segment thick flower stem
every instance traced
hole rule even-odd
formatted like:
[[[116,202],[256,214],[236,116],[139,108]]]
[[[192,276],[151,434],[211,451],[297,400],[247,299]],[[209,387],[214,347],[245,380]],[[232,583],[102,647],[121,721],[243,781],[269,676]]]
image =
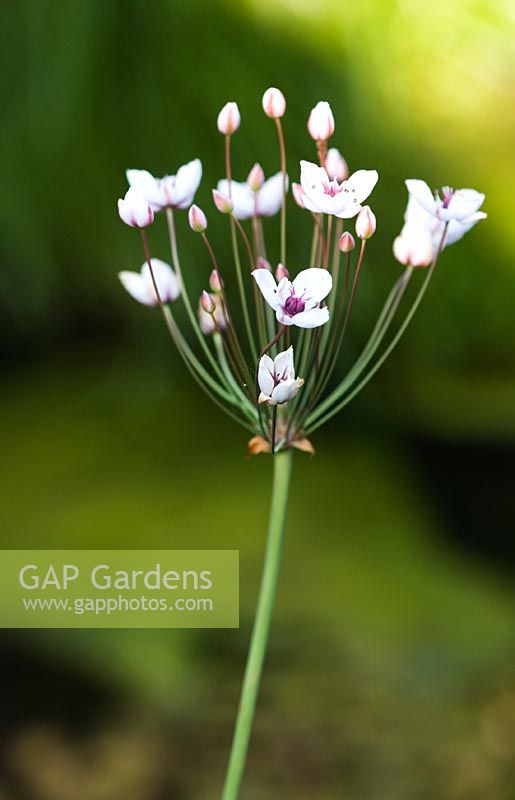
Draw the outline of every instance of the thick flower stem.
[[[266,651],[279,574],[284,534],[292,461],[292,449],[277,453],[273,458],[274,472],[267,545],[258,602],[241,694],[231,752],[222,796],[222,800],[237,800],[243,775],[260,682],[263,664]]]

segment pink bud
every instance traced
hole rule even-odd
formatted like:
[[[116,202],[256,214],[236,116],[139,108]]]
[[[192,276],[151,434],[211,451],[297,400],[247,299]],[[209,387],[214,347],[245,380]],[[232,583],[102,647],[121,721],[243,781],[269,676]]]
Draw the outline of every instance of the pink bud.
[[[233,210],[233,206],[232,202],[229,197],[228,197],[215,189],[211,191],[212,193],[213,200],[217,209],[224,214],[231,214]]]
[[[307,125],[310,136],[316,141],[325,141],[331,137],[334,132],[335,126],[334,119],[331,108],[328,102],[324,101],[319,101],[310,113]]]
[[[292,190],[293,196],[295,201],[299,207],[304,208],[303,197],[305,193],[300,183],[292,183]]]
[[[210,273],[209,283],[210,289],[215,293],[219,293],[222,291],[223,285],[219,272],[215,269]]]
[[[201,295],[201,299],[200,301],[202,309],[207,313],[211,315],[215,313],[216,307],[213,299],[209,293],[204,290]]]
[[[286,108],[286,101],[282,92],[276,88],[272,87],[267,89],[262,98],[262,106],[265,113],[268,117],[277,119],[282,117],[284,115]]]
[[[281,263],[279,263],[276,269],[275,277],[277,282],[280,282],[284,277],[288,278],[289,276],[289,272],[285,266]]]
[[[337,148],[330,148],[327,153],[325,165],[326,170],[330,179],[340,182],[344,181],[349,175],[349,171],[348,166],[345,160],[338,150]]]
[[[195,204],[190,207],[188,214],[188,219],[190,227],[194,232],[200,233],[204,232],[207,228],[207,219],[205,213]]]
[[[256,163],[252,168],[247,178],[247,183],[254,192],[257,192],[262,187],[265,178],[263,170],[260,164]]]
[[[339,248],[342,253],[350,253],[355,247],[355,241],[353,236],[347,231],[346,231],[340,236],[338,244]]]
[[[231,135],[237,131],[240,125],[241,117],[238,106],[236,102],[227,102],[219,113],[217,120],[217,125],[219,132],[225,135]]]
[[[361,239],[368,239],[372,237],[376,230],[376,217],[368,205],[362,207],[356,219],[355,227],[356,235]]]
[[[259,269],[266,269],[270,271],[272,270],[271,264],[268,261],[268,260],[263,257],[259,256],[257,259],[256,268]]]
[[[140,192],[135,187],[130,187],[123,198],[118,200],[118,213],[123,222],[132,227],[144,228],[152,224],[154,220],[154,213],[151,207]]]

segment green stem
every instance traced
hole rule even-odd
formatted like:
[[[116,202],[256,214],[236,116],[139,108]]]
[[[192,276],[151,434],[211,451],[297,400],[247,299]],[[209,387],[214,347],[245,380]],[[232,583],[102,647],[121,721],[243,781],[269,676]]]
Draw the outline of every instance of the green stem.
[[[292,461],[292,450],[288,449],[273,456],[274,472],[267,545],[257,608],[242,688],[231,752],[222,796],[222,800],[237,800],[243,775],[262,671],[268,640],[271,618],[275,600],[283,543]]]

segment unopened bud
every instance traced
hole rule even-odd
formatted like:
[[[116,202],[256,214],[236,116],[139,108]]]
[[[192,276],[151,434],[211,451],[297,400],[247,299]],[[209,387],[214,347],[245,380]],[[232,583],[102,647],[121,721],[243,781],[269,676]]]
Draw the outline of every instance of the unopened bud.
[[[286,277],[287,279],[289,276],[289,272],[287,268],[281,263],[279,263],[276,269],[275,278],[276,276],[276,281],[279,283],[282,279]]]
[[[209,280],[209,284],[211,291],[218,294],[222,291],[223,286],[223,282],[219,273],[218,270],[215,269],[211,272]]]
[[[303,197],[305,193],[300,183],[292,183],[292,193],[295,201],[299,207],[304,208]]]
[[[216,309],[216,306],[214,300],[208,292],[204,290],[201,295],[201,299],[200,301],[202,309],[208,314],[213,315]]]
[[[188,219],[190,227],[194,232],[200,233],[204,232],[207,228],[207,220],[206,216],[202,210],[195,204],[190,207],[188,214]]]
[[[325,168],[328,175],[331,180],[336,180],[341,183],[343,181],[349,176],[349,171],[347,163],[337,148],[330,148],[327,153],[325,164]]]
[[[272,87],[267,89],[262,98],[262,106],[265,113],[268,117],[277,119],[282,117],[284,115],[286,108],[286,101],[283,93],[277,88]]]
[[[237,131],[240,125],[241,117],[238,106],[236,102],[227,102],[218,114],[217,125],[219,132],[225,135],[231,135]]]
[[[355,241],[353,236],[347,231],[342,233],[339,239],[338,245],[341,252],[344,253],[350,253],[355,247]]]
[[[271,265],[268,261],[268,260],[263,257],[259,256],[257,259],[256,268],[259,269],[266,269],[269,271],[273,270],[272,269]]]
[[[376,217],[368,205],[362,207],[356,219],[355,227],[356,235],[361,239],[368,239],[372,237],[376,230]]]
[[[310,113],[307,125],[310,136],[316,141],[326,141],[331,137],[334,132],[335,126],[333,114],[329,103],[325,101],[319,101]]]
[[[247,183],[254,192],[257,192],[262,187],[265,178],[263,170],[260,164],[256,163],[252,168],[247,178]]]
[[[233,204],[230,198],[225,195],[217,190],[213,188],[212,193],[213,200],[216,207],[221,213],[226,214],[231,214],[233,210]]]

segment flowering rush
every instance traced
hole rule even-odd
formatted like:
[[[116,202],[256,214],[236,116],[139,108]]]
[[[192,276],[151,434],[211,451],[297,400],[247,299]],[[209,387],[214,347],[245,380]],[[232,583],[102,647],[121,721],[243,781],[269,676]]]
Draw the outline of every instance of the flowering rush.
[[[146,261],[140,271],[120,271],[120,282],[133,298],[145,306],[159,308],[169,334],[193,378],[212,400],[251,433],[248,454],[269,453],[274,456],[274,489],[264,579],[231,756],[222,800],[235,800],[239,792],[275,589],[293,449],[314,453],[311,435],[356,397],[394,350],[420,303],[444,249],[457,241],[486,215],[481,209],[485,195],[472,189],[443,188],[435,192],[421,179],[407,179],[408,201],[402,229],[393,244],[393,255],[404,270],[392,276],[392,287],[355,362],[342,371],[346,337],[360,293],[360,281],[377,224],[372,195],[378,190],[379,171],[368,163],[351,166],[337,148],[328,144],[337,130],[330,103],[320,100],[308,114],[306,142],[315,152],[288,169],[295,178],[290,192],[283,121],[287,116],[287,101],[280,90],[272,86],[262,96],[261,109],[275,129],[278,145],[277,172],[267,179],[259,163],[249,164],[246,179],[233,175],[232,148],[245,125],[236,101],[225,103],[213,125],[223,137],[223,170],[217,185],[201,196],[212,204],[210,211],[195,204],[203,169],[198,157],[159,179],[146,169],[127,169],[128,191],[118,202],[119,217],[130,227],[138,228]],[[189,235],[200,236],[205,246],[205,264],[191,264],[183,271],[175,217],[187,212]],[[152,254],[147,230],[163,218],[168,230],[171,265]],[[287,214],[293,218],[296,240],[308,226],[312,229],[303,259],[292,263],[288,257]],[[227,225],[231,260],[224,251],[221,259],[210,242],[209,227],[214,220]],[[192,297],[184,276],[193,272],[205,275],[205,288],[200,297]],[[184,330],[176,321],[174,303],[184,303],[189,331]],[[270,242],[268,219],[280,214],[278,241]],[[414,275],[419,284],[403,312],[408,285]]]

